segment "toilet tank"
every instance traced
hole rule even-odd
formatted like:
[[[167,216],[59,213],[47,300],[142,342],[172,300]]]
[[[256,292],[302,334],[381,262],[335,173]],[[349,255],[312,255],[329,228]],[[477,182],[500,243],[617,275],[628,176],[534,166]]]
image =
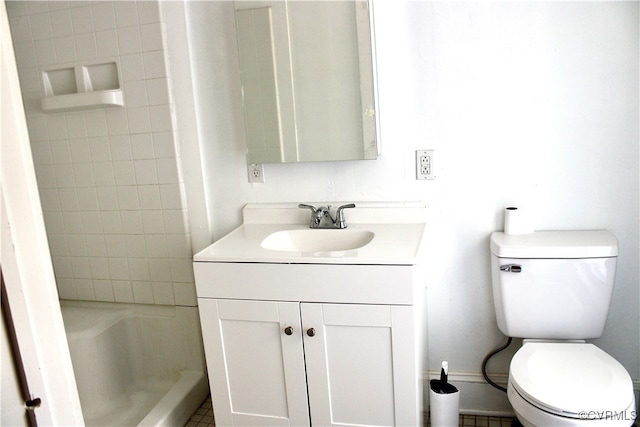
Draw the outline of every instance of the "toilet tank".
[[[506,235],[501,232],[492,233],[490,240],[493,290],[496,315],[499,328],[506,336],[541,339],[589,339],[601,336],[607,319],[613,289],[618,251],[617,238],[605,230],[588,231],[546,231],[520,235]]]

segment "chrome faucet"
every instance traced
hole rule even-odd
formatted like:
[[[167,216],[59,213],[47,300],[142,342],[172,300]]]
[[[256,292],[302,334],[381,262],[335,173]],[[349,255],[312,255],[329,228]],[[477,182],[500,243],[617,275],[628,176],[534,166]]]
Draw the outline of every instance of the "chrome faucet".
[[[335,220],[332,216],[330,212],[331,205],[321,206],[317,208],[311,205],[303,204],[298,205],[299,208],[307,208],[312,211],[310,224],[310,228],[318,228],[343,229],[347,228],[347,226],[344,215],[344,209],[349,208],[356,208],[354,203],[343,205],[337,208]]]

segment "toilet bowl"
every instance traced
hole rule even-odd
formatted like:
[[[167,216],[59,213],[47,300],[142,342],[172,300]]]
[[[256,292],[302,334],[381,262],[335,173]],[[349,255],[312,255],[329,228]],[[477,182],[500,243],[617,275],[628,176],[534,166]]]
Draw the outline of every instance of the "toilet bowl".
[[[631,378],[623,366],[615,359],[594,345],[580,341],[565,342],[525,340],[523,347],[514,356],[510,366],[508,390],[508,397],[520,421],[526,426],[630,426],[635,418],[635,403]]]
[[[507,395],[520,422],[526,426],[632,426],[636,417],[635,399],[631,377],[622,365],[610,355],[584,340],[601,337],[604,329],[613,291],[618,251],[617,239],[609,232],[602,230],[588,231],[555,231],[539,232],[522,235],[506,235],[500,232],[492,233],[491,240],[493,293],[498,327],[506,336],[524,338],[523,345],[516,353],[511,361]]]

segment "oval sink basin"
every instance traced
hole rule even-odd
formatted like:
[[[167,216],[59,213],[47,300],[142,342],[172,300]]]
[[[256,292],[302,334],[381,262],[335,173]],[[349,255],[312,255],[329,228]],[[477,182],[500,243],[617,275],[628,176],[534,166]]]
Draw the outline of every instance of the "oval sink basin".
[[[373,232],[361,230],[304,229],[306,230],[288,230],[275,232],[266,237],[262,242],[261,246],[265,249],[277,251],[298,252],[327,252],[352,250],[360,248],[371,242],[374,236]]]

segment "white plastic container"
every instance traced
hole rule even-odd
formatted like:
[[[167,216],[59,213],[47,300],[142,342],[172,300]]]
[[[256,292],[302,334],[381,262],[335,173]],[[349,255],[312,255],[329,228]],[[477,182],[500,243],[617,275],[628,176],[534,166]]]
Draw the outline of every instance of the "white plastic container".
[[[430,403],[430,419],[432,427],[457,427],[459,416],[459,403],[460,393],[458,389],[447,381],[448,373],[448,362],[443,361],[440,378],[439,380],[435,379],[430,381],[429,399]]]

